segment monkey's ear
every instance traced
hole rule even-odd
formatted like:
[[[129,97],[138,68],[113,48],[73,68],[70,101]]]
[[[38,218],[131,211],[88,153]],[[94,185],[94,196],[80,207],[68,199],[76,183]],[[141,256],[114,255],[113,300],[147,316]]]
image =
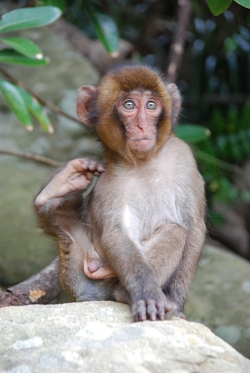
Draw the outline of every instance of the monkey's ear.
[[[166,84],[166,86],[167,89],[170,94],[172,101],[172,116],[171,114],[172,120],[172,125],[176,124],[177,119],[180,112],[181,104],[181,96],[179,91],[177,87],[174,83],[170,83]]]
[[[77,103],[77,109],[76,109],[79,119],[87,125],[90,126],[92,124],[89,117],[90,110],[92,106],[92,102],[96,93],[97,89],[95,86],[91,85],[85,85],[80,88],[78,92]]]

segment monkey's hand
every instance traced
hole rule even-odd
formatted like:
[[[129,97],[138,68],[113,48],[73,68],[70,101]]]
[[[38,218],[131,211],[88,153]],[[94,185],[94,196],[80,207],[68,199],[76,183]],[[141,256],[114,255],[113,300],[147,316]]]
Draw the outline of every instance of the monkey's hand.
[[[88,187],[92,180],[94,175],[97,174],[102,173],[104,170],[103,166],[95,161],[87,158],[80,159],[75,159],[68,162],[64,168],[63,168],[57,173],[54,176],[44,189],[38,195],[35,201],[36,205],[41,205],[45,204],[49,200],[55,198],[62,198],[68,194],[73,192],[82,191]]]
[[[147,292],[147,294],[152,293],[146,297],[142,297],[145,299],[141,299],[132,304],[132,313],[135,321],[144,321],[148,319],[152,321],[169,319],[175,314],[177,307],[173,302],[166,298],[160,287],[158,288],[154,288],[153,292]]]

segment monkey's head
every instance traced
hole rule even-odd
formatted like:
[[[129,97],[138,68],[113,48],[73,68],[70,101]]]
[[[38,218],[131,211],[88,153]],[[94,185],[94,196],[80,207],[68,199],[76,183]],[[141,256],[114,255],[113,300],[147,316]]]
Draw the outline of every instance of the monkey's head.
[[[136,163],[137,160],[146,160],[153,156],[162,146],[167,140],[171,132],[180,110],[181,100],[179,92],[175,84],[165,82],[156,71],[148,67],[139,65],[126,65],[110,70],[100,81],[98,86],[86,85],[79,90],[77,105],[77,113],[79,117],[86,125],[94,127],[108,155],[116,156],[121,156],[131,162]]]

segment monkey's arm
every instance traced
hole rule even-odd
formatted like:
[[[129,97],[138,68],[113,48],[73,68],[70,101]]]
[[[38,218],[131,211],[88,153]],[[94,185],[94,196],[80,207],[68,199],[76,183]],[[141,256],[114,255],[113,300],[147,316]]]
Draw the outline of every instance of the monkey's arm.
[[[93,160],[87,159],[74,159],[66,164],[65,167],[55,174],[50,181],[40,192],[35,199],[34,205],[38,218],[46,232],[49,234],[57,237],[59,232],[62,232],[70,228],[68,225],[73,225],[74,220],[79,220],[79,212],[80,208],[83,203],[83,199],[81,194],[90,184],[95,173],[99,174],[104,171],[103,166]]]
[[[100,173],[104,171],[103,166],[90,159],[74,159],[66,164],[66,166],[57,173],[45,187],[37,196],[35,200],[35,206],[43,206],[49,201],[53,199],[58,201],[58,203],[67,195],[71,193],[85,190],[91,182],[94,174],[94,172]]]

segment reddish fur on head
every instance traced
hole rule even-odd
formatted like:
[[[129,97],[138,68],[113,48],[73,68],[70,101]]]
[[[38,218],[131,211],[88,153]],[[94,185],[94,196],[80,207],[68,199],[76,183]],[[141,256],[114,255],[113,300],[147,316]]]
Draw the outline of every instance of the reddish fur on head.
[[[84,121],[87,125],[94,126],[99,137],[106,151],[106,156],[117,157],[121,156],[129,161],[135,163],[138,159],[145,160],[154,155],[167,140],[172,130],[172,126],[178,115],[180,108],[180,96],[176,86],[173,84],[166,84],[156,71],[146,66],[136,65],[126,65],[110,70],[101,80],[97,88],[90,86],[83,86],[79,92],[77,108],[77,112],[80,119]],[[134,152],[129,148],[124,134],[124,130],[121,126],[117,117],[117,105],[122,96],[132,91],[150,91],[153,96],[157,97],[161,100],[162,110],[157,127],[157,139],[154,147],[148,151],[144,152]]]

